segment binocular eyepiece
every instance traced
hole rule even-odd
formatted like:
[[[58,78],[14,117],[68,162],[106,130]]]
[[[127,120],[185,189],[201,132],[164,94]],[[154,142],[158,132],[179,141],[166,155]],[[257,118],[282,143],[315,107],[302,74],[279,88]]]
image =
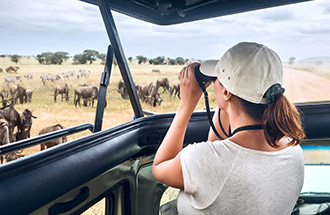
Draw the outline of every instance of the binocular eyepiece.
[[[217,78],[218,77],[207,76],[201,73],[200,68],[200,64],[195,67],[195,75],[196,81],[197,81],[199,85],[202,89],[203,90],[205,89],[205,85],[204,84],[211,81],[215,81]]]

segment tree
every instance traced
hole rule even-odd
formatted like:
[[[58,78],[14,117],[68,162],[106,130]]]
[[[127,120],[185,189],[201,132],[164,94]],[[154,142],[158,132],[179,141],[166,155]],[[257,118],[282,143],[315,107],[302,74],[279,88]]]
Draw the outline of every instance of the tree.
[[[138,64],[145,63],[149,60],[145,57],[140,55],[141,56],[136,56],[137,60],[138,60]]]
[[[86,55],[82,54],[76,54],[78,55],[74,55],[73,64],[86,64],[87,62],[87,60]]]
[[[150,60],[149,59],[149,63],[155,65],[159,65],[166,64],[166,61],[164,56],[160,56],[154,59]]]
[[[99,53],[101,54],[98,54],[97,58],[101,60],[101,64],[104,65],[106,60],[106,56],[108,56],[104,53]]]
[[[21,56],[14,54],[16,55],[13,55],[10,57],[12,62],[16,63],[17,64],[21,58]]]
[[[48,52],[43,52],[45,53],[38,54],[36,58],[40,64],[48,64],[46,65],[52,64],[56,64],[60,65],[70,57],[66,56],[69,54],[66,52],[54,52],[56,53]]]
[[[94,60],[95,62],[97,59],[98,54],[99,56],[99,52],[94,50],[87,50],[89,49],[85,50],[84,49],[83,54],[86,55],[86,60],[89,61],[89,64],[92,64]]]
[[[176,65],[177,63],[177,61],[175,59],[167,58],[167,64],[170,65]]]
[[[38,54],[36,58],[40,64],[50,64],[50,56],[53,54],[50,52],[43,52],[45,53]]]
[[[56,58],[58,63],[56,64],[61,64],[69,58],[68,55],[68,53],[67,52],[59,51],[61,52],[56,52],[54,53],[54,57]]]
[[[177,64],[180,65],[184,65],[185,63],[185,62],[184,58],[180,57],[177,57],[176,60]]]
[[[130,57],[128,58],[128,59],[131,64],[133,59],[134,58]]]
[[[296,58],[294,57],[290,57],[289,60],[288,64],[289,63],[291,66],[293,64]]]

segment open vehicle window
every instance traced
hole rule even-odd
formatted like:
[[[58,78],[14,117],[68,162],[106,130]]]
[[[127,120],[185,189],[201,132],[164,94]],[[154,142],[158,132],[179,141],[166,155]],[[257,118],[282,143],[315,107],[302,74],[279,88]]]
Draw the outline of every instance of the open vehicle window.
[[[330,150],[328,146],[314,147],[314,145],[329,145],[329,136],[318,123],[330,124],[322,117],[330,112],[322,105],[330,103],[330,4],[328,0],[313,1],[192,22],[166,26],[155,25],[114,12],[114,17],[126,58],[142,109],[148,111],[145,115],[154,114],[158,116],[134,120],[133,106],[121,85],[122,75],[117,62],[112,62],[110,84],[107,89],[106,99],[107,103],[102,120],[102,131],[100,136],[87,130],[94,124],[97,100],[92,107],[92,99],[82,99],[76,106],[75,90],[86,85],[100,87],[101,75],[105,67],[104,56],[110,43],[105,31],[99,7],[75,0],[47,1],[36,1],[32,3],[21,0],[1,1],[0,26],[2,30],[0,60],[0,90],[7,90],[11,99],[10,89],[14,85],[19,85],[32,90],[32,102],[22,102],[17,98],[15,108],[20,114],[26,109],[31,110],[35,116],[31,129],[31,137],[37,137],[43,128],[50,125],[61,124],[66,129],[86,122],[83,132],[68,135],[65,147],[48,150],[42,153],[39,145],[24,149],[20,154],[26,156],[24,162],[2,165],[1,179],[25,177],[34,170],[47,169],[35,182],[35,187],[27,187],[33,191],[43,187],[38,182],[43,180],[46,174],[50,180],[61,174],[69,177],[64,181],[70,185],[57,192],[57,186],[64,184],[62,180],[53,181],[53,196],[44,195],[50,198],[39,207],[30,207],[30,203],[41,202],[42,198],[35,200],[27,200],[27,207],[42,211],[48,211],[63,195],[66,203],[77,196],[66,196],[72,189],[74,194],[79,193],[81,184],[85,183],[90,190],[89,199],[77,206],[77,211],[87,209],[102,198],[109,198],[100,202],[102,212],[108,208],[109,213],[116,209],[117,214],[125,214],[128,205],[142,213],[143,209],[157,210],[158,199],[165,188],[152,177],[151,165],[153,154],[159,145],[173,116],[165,113],[174,113],[179,105],[178,75],[183,66],[195,61],[199,62],[208,59],[218,59],[229,47],[241,41],[254,41],[264,44],[278,52],[283,62],[285,95],[297,105],[311,105],[307,117],[314,116],[307,126],[312,127],[313,132],[320,130],[324,138],[311,138],[307,146],[303,146],[306,166],[303,196],[324,195],[329,203],[329,179]],[[191,133],[199,134],[200,126],[193,123],[202,123],[206,134],[206,116],[198,113],[192,123]],[[157,91],[159,98],[153,98],[141,92],[150,92],[148,87],[151,83],[156,87],[158,81],[166,78],[165,86],[159,86]],[[58,94],[55,102],[55,87],[65,83],[69,85],[68,97]],[[116,198],[108,197],[104,192],[116,185],[117,181],[125,181],[125,188],[119,188],[113,193]],[[177,197],[178,190],[170,190],[164,193],[161,204]],[[207,89],[209,93],[210,107],[216,108],[215,97],[212,86]],[[204,112],[206,106],[202,98],[195,110]],[[56,61],[55,55],[65,54],[68,58],[62,61]],[[11,181],[3,180],[0,186],[6,188]],[[97,50],[93,58],[87,59],[87,54]],[[144,199],[153,200],[153,205],[143,202]],[[139,169],[144,161],[148,164],[146,168]],[[74,173],[84,175],[73,180]],[[20,57],[16,63],[13,57],[16,53]],[[122,162],[126,162],[124,170],[120,170]],[[58,167],[68,167],[65,173]],[[118,196],[126,201],[115,201]],[[200,0],[191,0],[189,6]],[[15,189],[26,180],[17,185],[13,182]],[[150,155],[148,161],[142,160]],[[312,108],[321,104],[319,109]],[[137,0],[132,2],[149,2]],[[150,182],[155,184],[150,188]],[[85,2],[97,2],[91,0]]]

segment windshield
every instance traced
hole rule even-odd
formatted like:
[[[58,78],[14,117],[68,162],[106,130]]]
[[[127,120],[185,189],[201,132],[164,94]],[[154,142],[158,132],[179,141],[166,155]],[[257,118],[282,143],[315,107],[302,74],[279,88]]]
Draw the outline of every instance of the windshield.
[[[231,46],[241,41],[254,41],[265,44],[279,53],[283,63],[285,95],[295,103],[305,103],[330,101],[330,2],[326,0],[314,1],[267,9],[171,26],[158,26],[115,13],[114,17],[124,50],[143,109],[158,113],[175,112],[180,101],[178,87],[178,74],[183,66],[195,61],[200,62],[207,59],[217,59]],[[38,136],[40,131],[47,125],[62,124],[65,128],[88,122],[94,123],[96,104],[92,105],[92,100],[80,100],[80,104],[75,104],[74,95],[75,89],[86,85],[99,87],[100,75],[103,71],[106,48],[109,44],[102,19],[98,8],[79,1],[60,0],[55,4],[51,1],[36,1],[32,4],[21,0],[1,1],[0,25],[1,35],[0,77],[3,84],[1,89],[10,93],[7,99],[11,99],[11,86],[20,84],[23,88],[32,90],[32,100],[22,101],[18,98],[15,107],[20,113],[29,108],[36,117],[31,129],[31,136]],[[120,86],[121,76],[117,63],[114,61],[107,96],[108,105],[105,110],[102,130],[131,120],[133,113],[128,97]],[[305,147],[305,163],[330,163],[330,154],[328,148]],[[157,90],[160,98],[159,102],[151,101],[143,92],[142,88],[165,78],[169,81]],[[69,88],[68,95],[59,94],[56,101],[55,87],[67,83]],[[211,107],[216,108],[215,98],[212,86],[208,88]],[[197,110],[204,110],[205,106],[203,98],[197,106]],[[39,147],[23,152],[27,155],[39,151]],[[69,136],[68,141],[87,134],[86,133]]]

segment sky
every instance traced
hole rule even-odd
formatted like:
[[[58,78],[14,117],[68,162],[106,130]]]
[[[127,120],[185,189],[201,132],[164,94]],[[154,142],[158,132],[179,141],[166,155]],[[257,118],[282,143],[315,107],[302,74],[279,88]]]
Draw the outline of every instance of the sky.
[[[162,56],[174,58],[181,57],[192,59],[218,59],[230,47],[241,41],[251,41],[261,43],[271,48],[278,53],[283,61],[287,61],[291,56],[299,60],[310,57],[330,56],[330,0],[316,0],[315,1],[245,13],[168,26],[159,26],[125,16],[115,12],[113,14],[126,58],[141,55],[151,58]],[[31,1],[21,0],[0,0],[0,54],[36,55],[45,52],[66,51],[71,56],[82,53],[86,49],[96,50],[102,53],[106,53],[106,48],[110,43],[98,7],[76,0],[35,0]]]

